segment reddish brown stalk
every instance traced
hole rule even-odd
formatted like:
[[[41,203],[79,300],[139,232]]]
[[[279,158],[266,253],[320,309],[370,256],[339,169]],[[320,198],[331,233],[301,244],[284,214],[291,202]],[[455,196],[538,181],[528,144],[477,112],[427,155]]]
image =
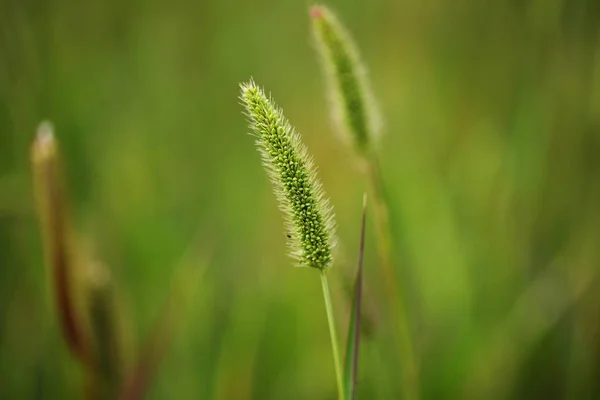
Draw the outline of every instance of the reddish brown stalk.
[[[80,322],[77,317],[72,289],[73,268],[69,245],[67,215],[64,198],[64,193],[59,175],[58,156],[56,145],[51,128],[48,124],[42,124],[39,129],[37,137],[32,146],[32,161],[35,177],[34,181],[38,204],[38,210],[43,229],[43,243],[53,285],[54,299],[56,305],[62,332],[66,342],[72,353],[84,363],[87,363],[87,353]]]
[[[352,388],[353,396],[358,376],[358,363],[360,340],[362,305],[363,281],[363,265],[365,241],[367,196],[364,193],[363,198],[363,205],[361,221],[361,228],[358,263],[358,271],[356,279],[356,300],[356,323],[354,327],[354,349],[355,353],[353,356],[353,361],[352,380],[354,383]]]

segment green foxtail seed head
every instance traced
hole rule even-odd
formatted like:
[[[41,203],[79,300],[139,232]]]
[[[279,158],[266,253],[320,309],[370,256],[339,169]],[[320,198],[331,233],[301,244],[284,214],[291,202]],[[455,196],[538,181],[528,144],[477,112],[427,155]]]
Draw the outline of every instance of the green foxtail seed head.
[[[256,137],[256,145],[261,154],[263,163],[270,177],[282,211],[285,215],[288,241],[291,256],[302,266],[314,267],[324,272],[333,262],[332,250],[335,245],[333,213],[328,201],[324,196],[321,184],[317,178],[316,169],[299,135],[290,124],[281,111],[267,95],[252,81],[241,85],[241,99],[245,108],[252,134]]]
[[[381,131],[382,123],[368,79],[366,69],[360,59],[358,51],[350,36],[334,14],[326,7],[322,5],[317,5],[312,7],[310,11],[313,30],[322,65],[325,71],[332,112],[332,117],[344,139],[352,144],[361,155],[366,155],[375,147],[377,137]]]

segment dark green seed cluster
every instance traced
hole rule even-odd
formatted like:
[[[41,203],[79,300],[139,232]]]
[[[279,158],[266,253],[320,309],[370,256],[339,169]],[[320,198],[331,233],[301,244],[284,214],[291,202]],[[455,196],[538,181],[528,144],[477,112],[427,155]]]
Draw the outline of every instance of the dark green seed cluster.
[[[287,220],[291,254],[302,265],[324,270],[332,264],[332,227],[331,212],[326,200],[322,197],[322,191],[310,158],[298,135],[280,111],[254,82],[242,85],[241,98],[245,106],[251,127],[257,138],[257,145],[262,155],[263,163],[267,169],[274,185],[276,193]]]

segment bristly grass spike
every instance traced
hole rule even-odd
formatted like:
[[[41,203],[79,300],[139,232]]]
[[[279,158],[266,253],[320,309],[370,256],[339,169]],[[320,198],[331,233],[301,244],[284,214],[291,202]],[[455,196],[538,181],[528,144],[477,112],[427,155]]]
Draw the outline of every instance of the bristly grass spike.
[[[253,134],[256,138],[256,145],[261,155],[263,164],[272,182],[277,199],[286,221],[286,232],[290,255],[302,266],[306,266],[325,271],[333,264],[333,249],[336,243],[334,228],[333,210],[328,200],[326,199],[313,162],[298,134],[271,98],[251,80],[241,85],[241,99]]]

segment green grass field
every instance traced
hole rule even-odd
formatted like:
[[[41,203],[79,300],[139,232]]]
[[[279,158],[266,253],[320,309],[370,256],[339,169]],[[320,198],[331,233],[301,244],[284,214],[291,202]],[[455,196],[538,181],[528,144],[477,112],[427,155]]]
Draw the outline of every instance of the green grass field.
[[[274,95],[312,154],[325,190],[335,210],[340,245],[329,276],[341,343],[345,342],[352,281],[356,268],[363,192],[370,190],[348,147],[338,139],[330,121],[323,76],[314,49],[307,1],[148,1],[0,0],[0,399],[85,399],[87,376],[63,339],[53,298],[54,289],[44,257],[34,195],[30,150],[40,121],[52,120],[60,150],[78,249],[85,249],[111,270],[125,368],[133,367],[157,332],[167,345],[146,392],[149,399],[335,399],[337,394],[328,327],[318,276],[309,268],[295,268],[287,255],[282,218],[240,106],[239,83],[252,77]],[[418,368],[419,399],[595,399],[600,397],[600,5],[596,0],[461,1],[331,0],[329,4],[351,31],[364,59],[385,123],[380,143],[381,172],[389,200],[396,277],[407,311]],[[399,377],[404,368],[395,325],[389,321],[385,276],[379,264],[373,214],[368,210],[364,271],[363,326],[357,399],[400,399],[405,392]]]

